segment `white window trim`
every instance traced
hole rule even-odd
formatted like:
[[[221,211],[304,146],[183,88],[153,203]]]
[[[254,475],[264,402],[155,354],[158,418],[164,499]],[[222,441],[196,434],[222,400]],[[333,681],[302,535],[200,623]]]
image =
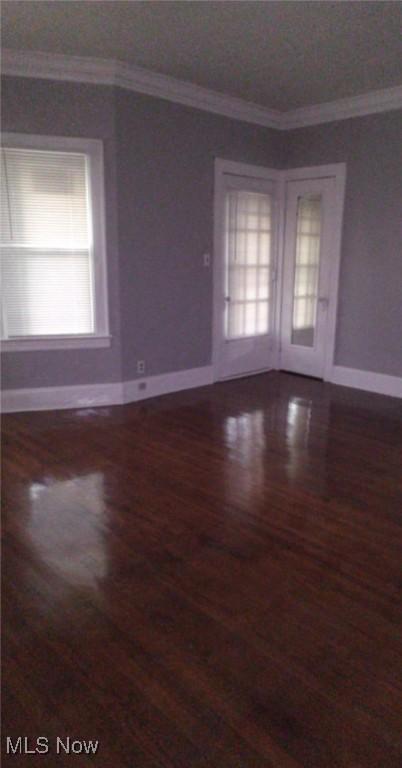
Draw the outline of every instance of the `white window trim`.
[[[47,151],[79,152],[88,156],[90,169],[89,179],[93,233],[93,258],[95,305],[95,326],[96,330],[93,334],[77,335],[56,335],[32,336],[13,338],[2,338],[1,343],[2,351],[23,351],[109,347],[112,343],[109,331],[108,290],[106,253],[105,210],[103,145],[102,140],[71,137],[23,134],[4,132],[2,136],[2,143],[4,147],[36,149]]]

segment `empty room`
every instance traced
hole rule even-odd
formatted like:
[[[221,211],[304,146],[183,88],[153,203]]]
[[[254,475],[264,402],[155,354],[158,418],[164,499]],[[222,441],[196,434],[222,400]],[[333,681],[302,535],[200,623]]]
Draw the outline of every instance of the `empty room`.
[[[2,757],[4,766],[127,768],[402,768],[402,2],[203,2],[2,0],[1,278],[2,512]]]

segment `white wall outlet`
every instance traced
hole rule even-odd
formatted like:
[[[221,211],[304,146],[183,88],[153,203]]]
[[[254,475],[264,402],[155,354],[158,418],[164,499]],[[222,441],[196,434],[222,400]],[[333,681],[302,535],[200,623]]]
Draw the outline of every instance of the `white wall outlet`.
[[[140,374],[144,374],[145,372],[145,361],[143,360],[138,360],[137,363],[137,373]]]
[[[207,252],[203,254],[203,266],[207,268],[210,267],[211,261],[211,254]]]

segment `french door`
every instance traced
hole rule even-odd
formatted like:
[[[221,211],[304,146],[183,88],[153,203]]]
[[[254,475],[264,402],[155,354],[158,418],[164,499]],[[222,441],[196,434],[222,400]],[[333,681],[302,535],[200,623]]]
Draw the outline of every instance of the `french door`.
[[[328,345],[328,314],[330,303],[334,298],[331,294],[331,261],[335,186],[334,178],[318,178],[307,180],[290,180],[286,182],[286,222],[285,227],[282,296],[280,369],[322,378],[324,375]]]
[[[221,379],[242,376],[271,369],[280,369],[326,379],[332,376],[337,309],[337,294],[346,167],[342,164],[278,171],[216,159],[215,170],[214,325],[214,378]]]
[[[273,366],[273,346],[272,341],[273,319],[273,288],[275,276],[274,262],[275,182],[266,180],[224,173],[220,185],[218,267],[216,274],[217,289],[215,293],[215,372],[216,378],[227,378],[265,370]]]

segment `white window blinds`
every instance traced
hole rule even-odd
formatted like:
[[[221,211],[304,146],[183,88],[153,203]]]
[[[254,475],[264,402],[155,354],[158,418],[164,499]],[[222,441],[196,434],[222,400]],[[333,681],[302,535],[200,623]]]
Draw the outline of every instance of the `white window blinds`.
[[[265,334],[269,331],[269,315],[271,276],[271,195],[241,190],[229,190],[226,199],[226,289],[227,301],[226,324],[226,338],[235,338]]]
[[[81,153],[13,148],[2,148],[1,200],[1,251],[3,294],[3,334],[6,339],[35,336],[91,334],[94,330],[92,243],[92,228],[89,193],[87,157]]]

